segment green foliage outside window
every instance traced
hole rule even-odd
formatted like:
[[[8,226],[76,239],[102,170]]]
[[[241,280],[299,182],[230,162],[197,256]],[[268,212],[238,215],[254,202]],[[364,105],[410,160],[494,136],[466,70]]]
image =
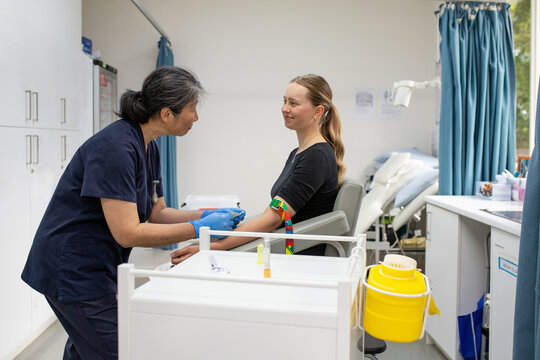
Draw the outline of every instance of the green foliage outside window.
[[[511,5],[510,12],[513,24],[514,40],[514,51],[516,71],[517,98],[516,117],[516,127],[517,155],[529,156],[529,140],[530,98],[530,46],[531,42],[530,38],[531,26],[531,0],[517,0]]]

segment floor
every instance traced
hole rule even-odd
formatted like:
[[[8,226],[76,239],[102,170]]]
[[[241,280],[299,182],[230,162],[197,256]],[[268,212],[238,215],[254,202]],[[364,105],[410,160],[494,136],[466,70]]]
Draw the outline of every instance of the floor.
[[[13,360],[58,360],[62,358],[64,346],[67,339],[67,335],[61,325],[56,321],[39,337]],[[424,339],[411,343],[393,343],[387,342],[387,350],[378,356],[380,360],[388,360],[392,359],[407,360],[446,360],[446,357],[433,345],[426,345]],[[130,257],[130,262],[134,263],[137,268],[153,269],[160,265],[167,263],[170,259],[170,251],[163,251],[155,249],[134,248]],[[362,355],[360,350],[352,360],[362,359]],[[139,285],[145,282],[143,280]]]

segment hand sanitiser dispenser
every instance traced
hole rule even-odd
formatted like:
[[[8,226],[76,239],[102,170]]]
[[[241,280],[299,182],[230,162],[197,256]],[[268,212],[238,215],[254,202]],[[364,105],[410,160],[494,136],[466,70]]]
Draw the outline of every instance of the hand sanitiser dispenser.
[[[363,283],[366,288],[366,292],[363,323],[365,331],[377,338],[395,342],[412,342],[422,337],[425,326],[425,319],[427,314],[440,314],[432,299],[428,278],[416,269],[416,260],[400,255],[386,255],[383,262],[379,265],[371,266],[366,269],[367,281],[363,278]]]

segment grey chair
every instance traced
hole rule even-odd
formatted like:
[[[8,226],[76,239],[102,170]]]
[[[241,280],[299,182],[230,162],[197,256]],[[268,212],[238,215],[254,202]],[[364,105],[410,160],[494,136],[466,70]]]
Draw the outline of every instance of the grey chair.
[[[339,190],[332,212],[325,214],[297,223],[293,223],[293,230],[295,234],[329,235],[344,236],[353,236],[363,195],[363,186],[359,181],[351,179],[345,179]],[[326,251],[326,256],[348,256],[353,246],[351,242],[338,242],[340,243],[329,242]],[[257,245],[263,242],[263,239],[256,239],[248,243],[232,249],[234,251],[255,252]],[[285,253],[285,239],[271,239],[271,251],[274,253]],[[295,240],[294,249],[296,253],[319,243],[316,242],[303,240]],[[275,231],[278,232],[285,232],[284,227]]]

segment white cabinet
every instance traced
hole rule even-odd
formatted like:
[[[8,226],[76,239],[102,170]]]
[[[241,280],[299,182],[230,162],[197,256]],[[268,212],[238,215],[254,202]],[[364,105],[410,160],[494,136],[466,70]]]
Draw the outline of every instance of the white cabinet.
[[[491,243],[492,247],[491,258],[491,282],[490,341],[490,359],[497,360],[511,359],[513,350],[512,342],[513,338],[516,285],[518,268],[519,248],[520,238],[513,234],[494,228],[491,234]]]
[[[459,272],[458,263],[458,256],[459,248],[457,240],[459,236],[458,231],[459,215],[428,204],[427,210],[426,273],[430,280],[434,299],[441,313],[441,317],[433,316],[427,318],[426,331],[446,354],[453,359],[457,359],[457,321],[456,314],[458,306],[458,276]]]
[[[2,46],[0,65],[3,70],[3,85],[0,89],[0,174],[0,226],[4,248],[0,255],[0,280],[6,293],[0,299],[0,359],[11,359],[45,329],[55,318],[44,297],[30,288],[20,278],[34,235],[60,177],[75,151],[85,139],[91,135],[92,123],[92,61],[83,54],[81,48],[81,0],[21,0],[0,2],[0,42]]]
[[[134,290],[134,266],[126,264],[119,267],[118,294],[119,336],[119,359],[130,360],[179,358],[177,349],[181,348],[183,359],[272,359],[348,360],[356,359],[358,335],[350,327],[355,321],[355,299],[350,296],[356,294],[359,279],[365,268],[364,259],[354,256],[347,258],[302,256],[290,256],[283,254],[271,254],[272,278],[263,278],[263,267],[256,264],[255,253],[228,251],[202,251],[168,271],[152,272],[151,281]],[[230,270],[230,275],[215,275],[208,264],[210,253],[216,262]]]
[[[27,338],[31,331],[31,307],[30,288],[19,279],[30,245],[30,219],[28,215],[28,210],[30,206],[29,187],[29,173],[30,169],[27,164],[29,156],[25,145],[30,132],[25,128],[0,128],[0,164],[2,171],[0,175],[0,217],[2,224],[0,232],[3,248],[0,254],[0,277],[3,288],[3,296],[0,296],[0,334],[1,341],[0,350],[0,358],[3,359],[9,352],[7,346],[20,343],[23,339]]]
[[[434,299],[441,312],[441,317],[428,317],[426,328],[428,334],[446,354],[450,358],[454,360],[462,358],[459,352],[459,339],[457,321],[457,316],[469,314],[477,309],[477,303],[486,290],[488,276],[486,262],[487,255],[486,251],[487,247],[486,242],[490,233],[491,228],[487,225],[444,209],[428,204],[427,208],[428,220],[428,233],[426,245],[426,273],[431,282]]]
[[[427,317],[426,333],[446,354],[450,359],[462,359],[458,350],[459,344],[457,316],[466,315],[476,310],[478,302],[489,285],[491,301],[489,351],[490,359],[503,360],[512,358],[512,343],[515,294],[521,224],[489,213],[485,210],[498,210],[521,211],[522,203],[483,200],[473,196],[426,196],[428,220],[427,227],[428,233],[426,245],[426,273],[432,285],[434,299],[441,311],[442,317]],[[487,262],[491,258],[489,268]]]

